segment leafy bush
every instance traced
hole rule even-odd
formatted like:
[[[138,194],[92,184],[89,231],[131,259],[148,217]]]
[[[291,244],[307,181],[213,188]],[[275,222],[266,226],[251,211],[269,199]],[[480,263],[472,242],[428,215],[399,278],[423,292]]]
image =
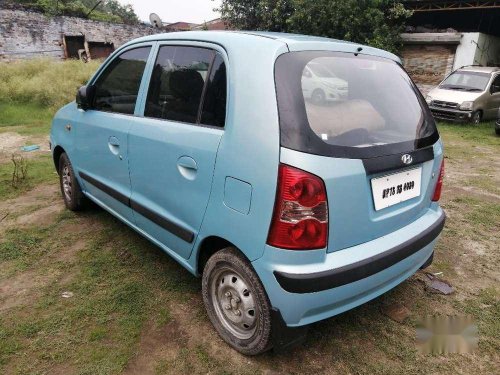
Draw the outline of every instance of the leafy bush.
[[[394,52],[398,52],[402,45],[400,34],[403,30],[406,20],[412,15],[411,11],[405,9],[401,1],[397,0],[257,0],[221,0],[221,4],[217,9],[225,20],[234,28],[246,30],[260,30],[297,33],[335,38],[369,45]]]
[[[6,3],[17,5],[21,5],[26,9],[38,11],[50,16],[71,16],[85,18],[102,21],[132,24],[139,24],[139,19],[131,5],[122,5],[116,0],[106,0],[102,1],[93,9],[98,0],[62,0],[58,1],[54,0],[6,0]]]
[[[70,60],[60,61],[46,58],[44,59],[37,59],[17,61],[6,63],[0,63],[0,102],[13,103],[25,103],[34,104],[55,109],[75,99],[76,89],[87,82],[87,81],[96,70],[102,61],[93,60],[86,64],[78,60]]]

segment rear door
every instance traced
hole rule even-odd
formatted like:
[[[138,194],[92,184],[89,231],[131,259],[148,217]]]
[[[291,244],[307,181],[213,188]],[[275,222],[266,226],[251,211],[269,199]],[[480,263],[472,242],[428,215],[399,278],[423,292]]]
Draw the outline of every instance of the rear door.
[[[282,151],[281,161],[318,175],[325,181],[328,196],[330,232],[328,251],[334,251],[356,245],[383,236],[411,223],[423,214],[430,206],[442,150],[433,146],[439,138],[434,121],[420,93],[403,69],[394,61],[379,57],[350,53],[306,51],[288,53],[278,58],[276,65],[276,79],[280,120]],[[319,103],[309,99],[301,83],[302,72],[310,64],[322,65],[346,83],[347,89],[346,95],[333,102]]]
[[[137,226],[146,232],[163,246],[184,258],[188,258],[203,218],[210,194],[217,151],[223,132],[226,110],[226,73],[223,52],[205,45],[174,45],[160,45],[151,75],[149,87],[143,109],[144,117],[141,123],[131,126],[129,138],[130,174],[132,188],[131,205],[134,210]]]
[[[145,68],[152,46],[151,44],[142,44],[130,48],[119,54],[106,66],[92,83],[95,87],[95,98],[93,107],[85,111],[80,110],[73,126],[76,136],[76,142],[75,165],[78,169],[78,173],[83,182],[86,192],[129,222],[133,222],[133,215],[129,205],[131,190],[128,161],[128,133],[130,126],[138,119],[134,116],[139,90],[142,82]]]

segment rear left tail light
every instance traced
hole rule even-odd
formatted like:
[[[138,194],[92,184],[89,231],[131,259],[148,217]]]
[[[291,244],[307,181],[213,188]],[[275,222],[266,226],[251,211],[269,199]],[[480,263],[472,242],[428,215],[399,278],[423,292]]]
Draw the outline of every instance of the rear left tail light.
[[[440,170],[437,183],[435,188],[434,193],[432,200],[433,201],[439,201],[441,194],[444,176],[444,157],[441,163]]]
[[[268,236],[267,243],[272,246],[280,248],[302,250],[325,248],[327,244],[328,232],[328,206],[325,186],[323,180],[317,176],[293,167],[280,163],[278,177],[278,187],[273,216]]]

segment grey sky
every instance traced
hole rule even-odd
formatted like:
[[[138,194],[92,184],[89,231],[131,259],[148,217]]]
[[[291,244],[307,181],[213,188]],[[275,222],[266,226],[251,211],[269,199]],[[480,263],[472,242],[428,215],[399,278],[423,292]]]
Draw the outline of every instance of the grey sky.
[[[127,0],[117,0],[123,4],[131,4],[139,18],[143,21],[149,21],[149,13],[157,13],[164,22],[175,22],[182,21],[194,23],[200,23],[211,20],[220,16],[218,13],[213,12],[213,8],[219,6],[221,1],[217,0],[213,1],[209,0]]]

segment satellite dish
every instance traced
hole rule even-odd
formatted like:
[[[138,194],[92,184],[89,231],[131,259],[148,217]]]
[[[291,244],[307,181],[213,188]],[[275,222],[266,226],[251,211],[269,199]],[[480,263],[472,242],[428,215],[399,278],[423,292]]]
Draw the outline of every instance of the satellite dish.
[[[159,16],[155,13],[151,13],[149,17],[150,22],[153,27],[157,28],[161,28],[163,25],[163,24]]]

